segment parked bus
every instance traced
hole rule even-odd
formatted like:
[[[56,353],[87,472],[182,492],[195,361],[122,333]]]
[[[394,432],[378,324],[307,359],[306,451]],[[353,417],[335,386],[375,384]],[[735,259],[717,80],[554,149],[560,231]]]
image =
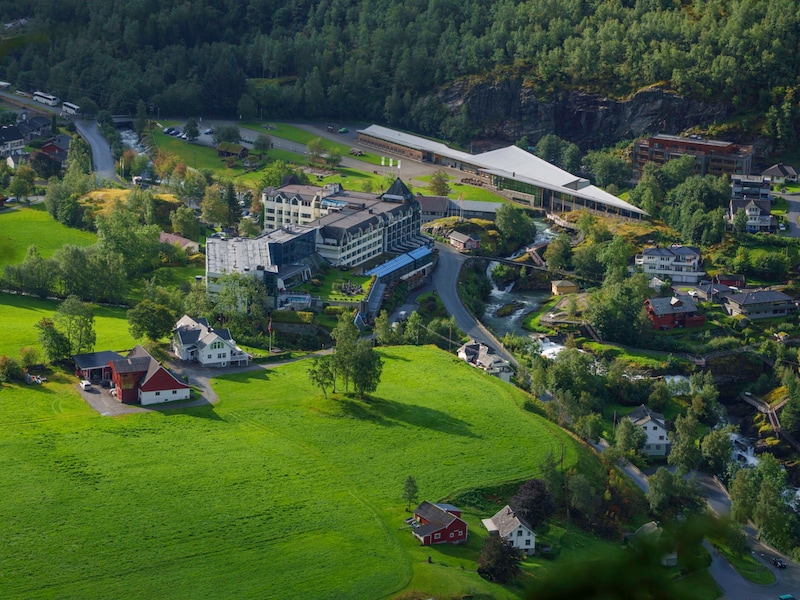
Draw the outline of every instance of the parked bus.
[[[59,98],[52,95],[37,91],[33,95],[33,100],[40,103],[50,106],[57,106],[60,102]]]
[[[66,101],[62,103],[62,110],[65,114],[72,115],[76,115],[80,113],[80,107],[77,105]]]

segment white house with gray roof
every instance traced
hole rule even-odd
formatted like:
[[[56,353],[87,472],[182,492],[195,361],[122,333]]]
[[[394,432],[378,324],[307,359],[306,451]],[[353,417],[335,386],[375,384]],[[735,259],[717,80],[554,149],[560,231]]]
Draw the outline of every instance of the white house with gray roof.
[[[648,409],[645,405],[641,405],[626,416],[635,426],[643,430],[646,435],[646,437],[643,449],[643,453],[651,456],[664,456],[668,454],[671,447],[671,443],[668,438],[666,422],[663,414]]]
[[[482,519],[482,524],[486,528],[490,535],[496,535],[502,538],[511,546],[529,555],[535,553],[536,539],[536,535],[531,526],[508,505],[506,505],[492,517],[486,519]]]
[[[173,331],[172,350],[181,360],[196,362],[208,367],[245,366],[249,363],[249,355],[240,348],[236,344],[227,328],[215,329],[210,327],[207,320],[203,318],[194,319],[185,314],[176,324]]]
[[[661,279],[669,278],[672,283],[684,283],[697,284],[707,276],[702,269],[701,255],[699,248],[695,247],[679,245],[673,245],[669,247],[653,247],[644,249],[642,253],[635,257],[635,265],[643,271],[649,277],[657,277]]]

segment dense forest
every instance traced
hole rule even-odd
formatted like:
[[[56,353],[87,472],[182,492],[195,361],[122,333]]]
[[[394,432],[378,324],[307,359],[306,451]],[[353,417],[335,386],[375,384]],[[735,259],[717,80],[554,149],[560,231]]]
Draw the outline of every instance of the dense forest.
[[[726,103],[731,113],[747,117],[752,135],[763,135],[784,146],[795,142],[799,113],[797,100],[800,54],[797,50],[800,12],[797,0],[376,0],[196,0],[192,2],[173,0],[2,0],[0,18],[5,23],[29,17],[23,26],[6,28],[0,76],[24,89],[42,89],[90,108],[94,105],[116,112],[133,112],[142,98],[154,114],[287,118],[294,117],[375,120],[462,142],[478,134],[484,125],[467,104],[444,103],[442,91],[451,86],[515,78],[539,97],[565,90],[583,90],[622,99],[654,83],[697,101]]]

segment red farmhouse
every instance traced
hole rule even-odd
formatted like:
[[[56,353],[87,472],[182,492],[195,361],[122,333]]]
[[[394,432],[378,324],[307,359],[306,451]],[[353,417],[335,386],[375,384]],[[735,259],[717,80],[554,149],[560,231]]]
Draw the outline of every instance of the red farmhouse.
[[[467,523],[461,519],[461,511],[454,506],[447,504],[432,504],[424,500],[414,512],[414,519],[419,525],[411,531],[424,546],[441,543],[461,543],[467,539],[468,531]]]

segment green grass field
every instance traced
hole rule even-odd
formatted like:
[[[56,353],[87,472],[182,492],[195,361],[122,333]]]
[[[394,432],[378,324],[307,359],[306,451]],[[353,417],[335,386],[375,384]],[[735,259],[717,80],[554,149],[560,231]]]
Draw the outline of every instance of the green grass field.
[[[95,243],[97,238],[95,234],[81,230],[69,228],[55,221],[46,211],[43,205],[36,205],[31,207],[19,207],[12,209],[0,210],[0,271],[7,265],[20,263],[24,260],[28,247],[33,244],[37,246],[39,253],[46,258],[65,245],[89,246]]]
[[[451,191],[448,195],[449,198],[456,199],[462,194],[464,200],[503,203],[509,203],[508,199],[485,188],[462,183],[454,177],[448,176]],[[432,193],[427,188],[431,175],[414,177],[413,182],[422,185],[413,185],[412,191],[416,193],[418,192],[424,195],[429,195]]]
[[[20,347],[29,346],[40,348],[38,341],[38,331],[34,325],[45,317],[52,317],[58,306],[58,302],[13,294],[0,293],[0,310],[3,314],[4,334],[0,340],[0,355],[18,357]],[[132,348],[138,342],[130,336],[124,308],[117,308],[95,306],[96,350],[113,350],[118,351]]]
[[[0,484],[6,517],[0,523],[3,598],[126,597],[378,598],[413,589],[430,594],[484,593],[496,598],[518,598],[521,590],[491,585],[473,572],[481,535],[476,526],[480,515],[467,515],[474,539],[462,547],[420,548],[404,525],[403,480],[412,473],[418,481],[421,499],[440,500],[459,490],[536,477],[542,456],[566,446],[565,465],[569,469],[585,451],[555,426],[519,408],[525,396],[511,386],[477,372],[446,353],[430,348],[398,347],[384,350],[384,379],[369,403],[346,398],[327,399],[308,382],[303,361],[275,369],[221,377],[213,383],[222,401],[216,406],[107,418],[96,415],[78,396],[71,378],[54,376],[43,386],[5,386],[0,393]]]

